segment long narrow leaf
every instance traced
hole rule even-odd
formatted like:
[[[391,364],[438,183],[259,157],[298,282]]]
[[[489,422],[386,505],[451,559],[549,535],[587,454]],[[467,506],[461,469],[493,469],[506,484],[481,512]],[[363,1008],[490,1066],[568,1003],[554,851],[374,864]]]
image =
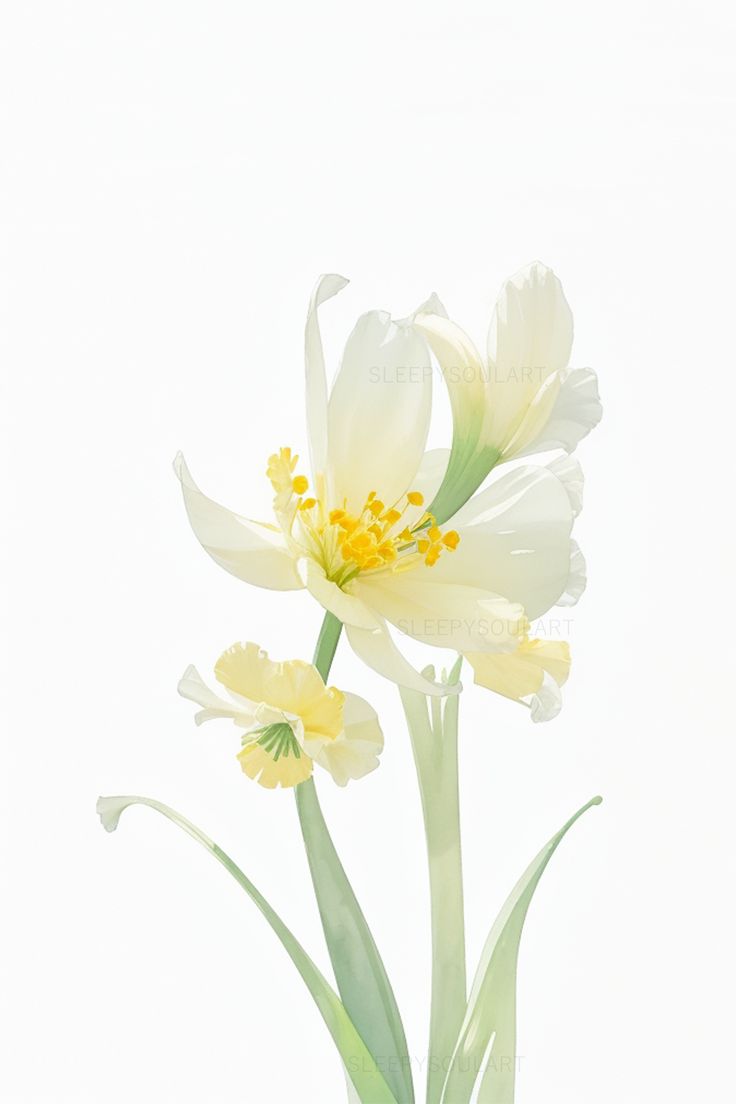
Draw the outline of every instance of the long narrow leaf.
[[[121,813],[128,807],[135,804],[145,805],[162,814],[190,835],[217,859],[245,891],[264,916],[286,950],[310,992],[336,1045],[346,1071],[362,1104],[399,1104],[381,1074],[376,1068],[371,1055],[339,998],[311,959],[271,906],[229,856],[201,831],[174,810],[154,800],[136,796],[102,797],[97,802],[97,811],[106,830],[111,832],[116,829]]]
[[[382,1070],[386,1081],[397,1100],[404,1104],[413,1104],[414,1097],[408,1049],[402,1022],[394,994],[376,944],[338,856],[322,815],[313,779],[296,786],[297,808],[326,941],[339,992],[346,1010],[369,1050]]]
[[[513,1104],[515,1084],[516,1008],[516,975],[520,940],[529,905],[541,877],[557,846],[571,827],[590,807],[601,803],[601,797],[594,797],[576,813],[536,856],[508,897],[487,938],[473,984],[466,1013],[442,1096],[443,1104],[469,1104],[475,1085],[479,1083],[478,1104]]]

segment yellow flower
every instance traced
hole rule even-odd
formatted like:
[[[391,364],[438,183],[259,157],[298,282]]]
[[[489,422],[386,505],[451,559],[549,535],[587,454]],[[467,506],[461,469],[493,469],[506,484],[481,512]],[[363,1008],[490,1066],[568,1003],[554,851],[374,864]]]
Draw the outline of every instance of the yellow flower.
[[[221,656],[215,667],[215,676],[230,694],[230,700],[223,699],[209,689],[193,666],[188,668],[178,686],[179,693],[202,707],[195,717],[197,725],[214,718],[230,718],[243,732],[239,760],[244,773],[267,788],[292,787],[309,778],[315,762],[328,771],[339,785],[345,785],[349,779],[361,777],[376,768],[383,745],[383,736],[374,710],[361,698],[327,686],[314,666],[301,660],[275,662],[254,643],[235,644]]]

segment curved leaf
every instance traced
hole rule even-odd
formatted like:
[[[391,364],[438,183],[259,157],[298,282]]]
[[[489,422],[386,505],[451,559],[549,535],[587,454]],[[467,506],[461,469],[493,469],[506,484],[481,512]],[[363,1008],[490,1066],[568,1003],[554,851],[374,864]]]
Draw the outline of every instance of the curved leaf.
[[[508,897],[487,938],[472,987],[467,1009],[442,1095],[442,1104],[469,1104],[475,1085],[479,1082],[478,1104],[513,1104],[515,1083],[516,1009],[516,974],[520,940],[528,908],[541,876],[558,845],[572,825],[592,806],[600,804],[603,798],[597,796],[584,805],[542,849],[529,866]]]
[[[116,829],[121,813],[128,807],[135,804],[145,805],[162,814],[191,836],[211,853],[228,871],[245,891],[264,916],[286,950],[310,992],[336,1045],[345,1068],[362,1104],[397,1104],[397,1100],[389,1088],[339,998],[297,940],[264,898],[228,855],[194,825],[172,809],[154,800],[137,796],[99,797],[97,804],[97,811],[106,830],[111,832]]]

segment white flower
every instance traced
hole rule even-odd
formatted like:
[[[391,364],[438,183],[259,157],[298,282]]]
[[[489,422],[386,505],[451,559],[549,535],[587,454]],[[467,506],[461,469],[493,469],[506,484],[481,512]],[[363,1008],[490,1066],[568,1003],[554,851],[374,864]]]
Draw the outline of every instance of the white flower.
[[[243,772],[267,788],[294,786],[310,777],[314,762],[325,768],[339,785],[344,786],[349,779],[359,778],[376,768],[383,745],[383,736],[374,710],[364,699],[326,686],[316,667],[301,660],[274,662],[255,643],[235,644],[221,656],[215,667],[215,676],[229,691],[230,699],[223,699],[209,689],[195,668],[190,666],[178,684],[179,693],[202,707],[194,717],[197,724],[216,718],[230,718],[242,731],[242,749],[238,755]]]
[[[431,507],[440,522],[449,517],[470,497],[497,463],[528,454],[560,449],[569,453],[599,421],[602,413],[595,374],[587,369],[568,370],[573,336],[573,319],[561,285],[553,271],[537,261],[518,272],[503,285],[491,319],[485,361],[465,332],[441,311],[419,314],[415,324],[424,332],[439,363],[450,393],[454,428],[452,452],[445,478]]]
[[[389,624],[422,642],[474,655],[513,652],[526,636],[529,617],[537,617],[568,594],[574,545],[570,537],[574,513],[572,483],[580,478],[578,466],[564,477],[550,467],[525,467],[505,475],[465,505],[452,519],[453,529],[443,530],[426,507],[443,483],[450,451],[425,451],[431,404],[431,363],[426,341],[412,319],[395,321],[381,311],[361,316],[348,340],[332,390],[328,395],[317,309],[347,283],[341,276],[324,276],[319,282],[311,300],[306,327],[307,416],[312,470],[311,480],[304,475],[292,450],[283,447],[269,459],[268,474],[274,488],[274,523],[256,523],[210,500],[197,487],[180,455],[175,463],[191,525],[206,551],[224,568],[248,583],[283,590],[304,587],[345,625],[350,646],[372,668],[400,685],[434,695],[458,691],[423,678],[400,653],[388,629]],[[419,309],[423,318],[443,312],[435,297]]]

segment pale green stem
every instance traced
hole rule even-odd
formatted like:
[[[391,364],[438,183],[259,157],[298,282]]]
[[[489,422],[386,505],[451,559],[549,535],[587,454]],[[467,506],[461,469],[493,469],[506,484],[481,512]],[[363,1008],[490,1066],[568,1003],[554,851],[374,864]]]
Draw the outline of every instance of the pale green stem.
[[[401,694],[409,726],[423,809],[429,869],[431,912],[432,976],[427,1091],[427,1104],[438,1104],[450,1060],[454,1051],[466,1008],[466,976],[463,893],[459,809],[457,738],[459,694],[442,700],[431,698],[431,721],[424,695],[404,689]],[[447,681],[457,682],[460,665],[459,661]]]
[[[339,992],[345,1007],[368,1049],[375,1058],[399,1104],[413,1104],[414,1097],[408,1049],[399,1010],[384,966],[372,935],[335,848],[321,810],[314,781],[310,779],[295,788],[297,808],[322,925]],[[343,625],[333,614],[327,612],[320,632],[314,656],[314,664],[326,682]]]

